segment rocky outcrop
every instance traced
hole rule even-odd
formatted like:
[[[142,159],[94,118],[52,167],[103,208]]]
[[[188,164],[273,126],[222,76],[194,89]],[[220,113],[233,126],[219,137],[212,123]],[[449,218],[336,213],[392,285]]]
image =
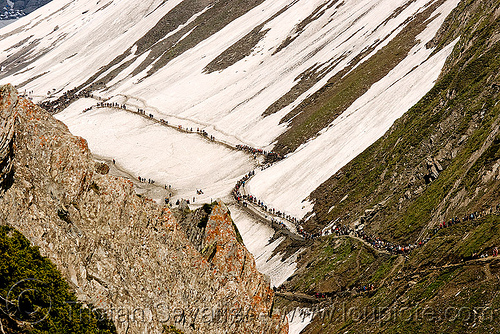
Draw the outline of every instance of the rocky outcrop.
[[[48,256],[73,286],[80,300],[107,311],[120,333],[160,333],[164,326],[172,326],[186,333],[288,333],[286,318],[271,314],[273,294],[265,277],[256,271],[253,258],[238,241],[228,212],[222,203],[215,205],[208,219],[203,246],[214,244],[211,258],[206,258],[193,246],[168,207],[158,205],[152,201],[136,195],[130,181],[103,173],[102,166],[96,165],[84,139],[70,135],[66,126],[26,99],[18,97],[12,86],[3,86],[0,98],[2,128],[0,150],[2,180],[12,177],[11,185],[2,188],[0,196],[0,221],[16,228],[38,247],[43,255]]]
[[[0,133],[0,189],[5,190],[12,184],[13,178],[12,162],[13,154],[14,122],[16,118],[16,112],[13,110],[15,106],[15,102],[13,102],[18,100],[14,97],[1,100],[0,103],[0,110],[4,110],[6,111],[0,114],[0,122],[1,126]],[[10,92],[3,87],[0,90],[0,94],[8,96]]]
[[[273,293],[269,288],[270,284],[269,278],[259,272],[256,268],[255,260],[245,247],[241,238],[238,234],[236,225],[232,221],[229,211],[222,201],[219,200],[211,205],[206,204],[201,208],[189,213],[186,217],[180,219],[180,223],[195,248],[200,251],[207,261],[233,277],[237,281],[244,286],[247,292],[252,298],[252,305],[258,308],[261,313],[269,313],[272,307]]]
[[[10,4],[12,4],[12,8],[16,10],[21,10],[25,12],[27,14],[43,6],[51,1],[52,0],[18,0],[8,1],[4,0],[6,1],[0,1],[0,8],[10,8]]]
[[[423,177],[424,180],[426,184],[427,184],[438,178],[440,172],[443,171],[443,168],[438,160],[430,157],[426,159],[426,172]]]
[[[215,247],[215,251],[210,261],[213,264],[224,272],[232,276],[242,284],[247,293],[251,298],[252,307],[258,309],[259,313],[270,312],[272,307],[273,293],[269,288],[270,284],[270,279],[258,272],[253,256],[247,251],[242,242],[242,240],[238,240],[234,223],[233,223],[228,210],[222,202],[219,202],[212,210],[207,223],[203,245],[204,248]]]

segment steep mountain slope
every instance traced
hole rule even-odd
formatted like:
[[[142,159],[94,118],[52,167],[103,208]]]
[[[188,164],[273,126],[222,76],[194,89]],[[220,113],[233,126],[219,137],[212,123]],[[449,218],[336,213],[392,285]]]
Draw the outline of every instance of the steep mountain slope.
[[[439,48],[461,36],[438,81],[431,91],[393,125],[387,133],[313,192],[315,216],[305,225],[311,231],[334,232],[315,240],[313,245],[302,258],[297,273],[284,285],[278,305],[296,306],[300,291],[313,300],[302,299],[302,304],[315,312],[315,318],[305,332],[382,333],[434,332],[439,333],[495,333],[499,331],[496,315],[500,306],[498,283],[500,234],[498,228],[500,220],[500,147],[499,143],[500,125],[500,76],[500,1],[461,1],[431,43]],[[327,298],[313,298],[315,292]]]
[[[438,76],[446,58],[452,50],[454,43],[452,42],[438,52],[427,44],[456,3],[446,2],[439,7],[435,4],[419,14],[384,47],[363,63],[334,77],[322,89],[297,108],[302,111],[290,121],[297,124],[279,137],[277,147],[287,151],[289,147],[293,149],[319,131],[320,135],[304,144],[286,159],[256,176],[251,183],[251,193],[300,218],[312,209],[307,196],[332,174],[366,148],[392,125],[393,121],[403,114],[431,88]]]
[[[347,221],[352,222],[362,216],[367,228],[387,238],[413,240],[422,235],[420,230],[431,221],[430,228],[448,218],[478,209],[483,205],[497,205],[498,183],[497,173],[499,122],[499,42],[499,1],[475,2],[466,1],[461,3],[439,33],[440,37],[432,42],[442,45],[458,36],[462,36],[435,87],[391,128],[383,137],[326,182],[314,192],[316,216],[314,220],[322,225],[350,213]],[[364,212],[382,202],[380,208],[366,217]]]
[[[118,332],[148,333],[161,331],[164,325],[174,326],[186,333],[232,333],[249,332],[288,333],[286,319],[272,314],[273,292],[269,285],[269,280],[257,271],[252,256],[239,241],[227,209],[223,204],[214,204],[207,221],[201,252],[197,250],[175,218],[168,207],[158,205],[149,199],[136,195],[130,181],[107,175],[107,168],[92,160],[85,139],[70,134],[66,126],[26,99],[19,97],[13,87],[9,85],[0,88],[0,107],[2,120],[1,173],[0,219],[4,225],[9,225],[19,230],[51,260],[69,281],[80,301],[90,303],[107,312],[116,325]]]
[[[244,187],[267,204],[299,217],[311,212],[304,226],[309,232],[326,235],[305,241],[298,257],[298,270],[283,285],[274,308],[301,306],[318,311],[306,332],[399,333],[418,332],[463,333],[499,332],[495,313],[500,307],[498,276],[500,272],[498,259],[500,200],[500,125],[499,100],[500,2],[496,0],[428,1],[235,1],[235,8],[228,2],[178,1],[174,3],[147,1],[140,4],[139,15],[130,17],[132,2],[98,4],[60,1],[58,5],[68,4],[47,20],[32,21],[44,29],[19,25],[2,31],[3,79],[18,83],[36,100],[50,96],[55,112],[69,96],[58,97],[69,88],[94,90],[93,104],[101,98],[145,109],[155,123],[160,118],[180,126],[205,129],[229,146],[240,143],[276,149],[288,157],[258,172]],[[133,246],[126,241],[107,249],[107,237],[98,236],[106,249],[125,259],[143,244],[143,236],[161,243],[165,240],[147,228],[168,226],[181,235],[171,247],[176,258],[164,260],[183,274],[188,264],[197,263],[198,270],[214,266],[241,284],[235,284],[223,274],[200,278],[191,285],[193,291],[218,290],[206,282],[224,282],[224,290],[214,296],[195,296],[217,304],[234,294],[261,311],[270,311],[269,290],[247,281],[260,276],[246,266],[247,259],[222,203],[193,212],[178,224],[151,202],[139,225],[118,231],[127,237],[138,235]],[[13,117],[9,116],[4,123],[4,145],[0,147],[3,174],[0,185],[9,195],[17,186],[27,190],[31,184],[21,185],[15,175],[25,169],[12,152],[25,149],[15,144]],[[127,204],[122,211],[116,208],[113,178],[91,174],[97,187],[85,180],[92,203],[108,203],[113,211],[97,210],[106,218],[90,225],[88,235],[118,216],[135,215]],[[57,116],[82,125],[82,132],[107,134],[92,124],[95,116],[113,114],[113,121],[142,131],[144,120],[113,109],[88,112],[67,108]],[[65,205],[48,216],[64,221],[76,215],[71,200],[57,201],[58,192],[48,186],[43,195]],[[98,269],[89,266],[91,285],[99,286],[115,273],[94,274]],[[122,146],[128,138],[122,133],[103,145],[112,159],[113,145]],[[153,170],[172,167],[172,162],[155,153]],[[266,318],[267,322],[250,328],[285,327],[277,318]],[[51,47],[42,50],[52,34],[61,34]],[[110,42],[98,26],[110,23]],[[139,206],[129,186],[124,197]],[[31,239],[36,237],[31,225],[22,229]],[[85,279],[66,269],[78,284]],[[168,270],[157,274],[163,277],[177,277]],[[136,279],[131,273],[116,285]],[[286,241],[274,251],[287,251]],[[47,250],[67,241],[45,245]],[[23,194],[7,203],[20,203]],[[111,48],[92,42],[94,37]],[[54,67],[52,59],[65,60]],[[111,297],[116,304],[124,296]],[[87,25],[89,33],[78,31]],[[201,161],[208,162],[209,151]]]
[[[301,218],[311,209],[311,205],[302,203],[314,189],[383,134],[388,127],[431,88],[453,46],[453,41],[437,52],[429,42],[459,0],[353,0],[340,2],[336,0],[224,1],[187,0],[166,2],[161,0],[96,2],[55,0],[37,12],[37,16],[17,22],[0,33],[2,82],[13,82],[39,100],[51,94],[58,98],[65,90],[89,88],[104,97],[123,96],[144,102],[148,112],[177,124],[204,129],[231,144],[246,144],[268,149],[275,145],[283,154],[298,150],[283,162],[257,176],[250,182],[252,191],[270,205]],[[360,124],[378,124],[362,133],[352,130]],[[320,150],[326,154],[325,158],[317,159]],[[322,172],[312,176],[311,170]]]

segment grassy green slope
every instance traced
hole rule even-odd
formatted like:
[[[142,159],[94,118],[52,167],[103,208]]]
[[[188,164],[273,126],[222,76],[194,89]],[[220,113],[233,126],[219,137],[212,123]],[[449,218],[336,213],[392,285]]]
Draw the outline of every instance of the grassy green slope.
[[[316,303],[298,303],[279,298],[275,306],[279,308],[307,307],[317,314],[304,333],[430,333],[499,333],[500,328],[496,318],[500,309],[500,293],[498,287],[500,271],[500,257],[491,256],[494,247],[500,244],[499,215],[489,215],[478,220],[462,223],[441,231],[423,247],[414,251],[407,257],[377,253],[362,243],[347,237],[330,236],[321,241],[316,241],[307,258],[309,262],[307,270],[294,276],[284,287],[289,291],[302,292],[312,295],[317,291],[326,294],[327,298],[316,299]],[[361,292],[362,286],[374,285],[373,291]],[[484,258],[471,258],[473,253],[490,255]]]
[[[304,333],[500,333],[497,316],[500,311],[500,258],[491,256],[495,247],[500,246],[499,211],[488,212],[479,219],[460,223],[441,230],[435,234],[431,232],[438,222],[471,212],[498,207],[500,199],[500,1],[464,0],[452,13],[432,43],[439,48],[460,37],[435,87],[416,105],[392,126],[385,135],[313,192],[315,216],[307,224],[308,230],[317,231],[337,218],[345,225],[364,224],[366,232],[402,244],[432,236],[428,243],[405,256],[384,254],[351,237],[330,236],[319,238],[301,257],[298,270],[282,288],[286,291],[313,294],[320,291],[328,297],[312,303],[292,301],[283,297],[276,304],[280,307],[305,306],[317,311],[316,317]],[[374,283],[374,291],[359,292],[360,287]]]
[[[48,259],[41,256],[37,248],[30,245],[29,241],[20,233],[7,226],[0,226],[0,287],[1,305],[0,320],[6,333],[76,333],[117,333],[114,325],[105,316],[97,310],[78,303],[74,294],[67,283],[56,268]]]
[[[316,219],[310,223],[309,228],[314,229],[340,217],[350,223],[364,215],[365,211],[382,202],[384,206],[366,223],[367,229],[386,238],[401,241],[413,241],[429,222],[452,217],[488,205],[495,205],[500,201],[494,194],[500,183],[495,179],[484,181],[483,176],[492,171],[498,155],[498,129],[500,110],[498,100],[500,89],[500,45],[498,38],[500,23],[498,16],[498,1],[490,1],[491,7],[485,8],[474,7],[473,3],[485,3],[477,1],[464,1],[447,23],[448,30],[455,26],[454,21],[462,19],[462,11],[472,10],[462,30],[464,34],[449,61],[445,72],[432,90],[406,114],[380,139],[312,193],[315,203]],[[452,34],[445,31],[440,34],[445,38],[452,38]],[[432,174],[432,168],[440,174],[436,179]]]

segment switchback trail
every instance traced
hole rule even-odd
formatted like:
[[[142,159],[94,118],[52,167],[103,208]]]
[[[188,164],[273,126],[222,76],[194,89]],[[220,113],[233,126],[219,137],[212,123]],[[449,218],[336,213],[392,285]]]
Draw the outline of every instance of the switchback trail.
[[[154,110],[157,114],[162,115],[166,117],[170,117],[175,119],[182,120],[198,125],[200,127],[209,127],[213,128],[216,132],[221,134],[225,136],[234,138],[238,142],[242,144],[246,142],[234,134],[230,134],[218,128],[212,124],[199,121],[195,121],[191,119],[184,117],[167,114],[158,110],[158,108],[148,105],[144,99],[133,96],[122,94],[118,94],[115,96],[121,96],[125,98],[125,103],[137,108]],[[236,147],[227,142],[220,140],[217,141],[219,142],[232,147],[232,149]],[[134,100],[138,101],[142,104],[142,108],[137,104],[132,103],[130,100]]]
[[[215,144],[221,145],[229,149],[234,150],[241,151],[234,146],[227,142],[223,141],[219,139],[211,139],[203,134],[202,132],[192,131],[186,128],[179,125],[175,125],[154,117],[151,117],[146,114],[139,112],[140,107],[136,110],[127,109],[127,107],[123,108],[115,107],[104,107],[118,110],[122,110],[142,117],[163,126],[168,127],[180,132],[187,134],[198,135],[204,139]]]
[[[192,128],[187,128],[180,125],[171,124],[163,119],[156,118],[151,114],[147,114],[145,110],[140,108],[139,103],[133,104],[130,100],[135,100],[141,103],[143,107],[154,111],[158,114],[163,115],[155,108],[147,105],[145,101],[141,99],[119,94],[125,98],[125,103],[110,102],[112,103],[102,102],[96,107],[102,107],[120,110],[135,114],[158,124],[189,135],[197,135],[206,140],[215,144],[223,146],[228,149],[233,150],[242,151],[252,155],[255,163],[254,168],[262,167],[261,162],[257,159],[255,154],[238,148],[230,143],[216,138],[210,135],[203,130],[199,130],[193,131]],[[293,227],[279,224],[285,218],[275,215],[267,210],[265,212],[259,208],[256,204],[250,201],[236,201],[239,205],[246,213],[271,227],[277,232],[281,232],[296,241],[303,241],[307,239],[297,232],[293,231]],[[390,251],[377,247],[366,240],[351,233],[339,235],[333,237],[348,237],[357,240],[378,253],[383,254],[392,255]],[[429,226],[423,228],[417,242],[422,238],[424,231],[429,231]],[[241,190],[244,195],[250,195],[243,184]],[[495,132],[498,131],[498,124],[500,119],[497,119],[494,124]],[[137,181],[134,177],[122,170],[122,172],[126,173],[132,181]],[[175,116],[170,116],[177,119],[182,119]],[[492,140],[486,140],[490,145]],[[224,134],[222,131],[216,130],[217,131]],[[481,149],[486,149],[487,145]],[[288,220],[289,224],[294,224]],[[191,120],[185,120],[195,123]],[[265,151],[262,155],[266,155]],[[135,111],[131,107],[136,109]]]
[[[191,131],[191,130],[181,126],[168,123],[162,119],[151,117],[144,112],[140,112],[140,108],[136,106],[137,110],[132,110],[124,103],[124,107],[110,106],[102,106],[102,108],[108,108],[125,111],[137,115],[162,126],[168,127],[180,132],[190,135],[198,135],[205,140],[215,144],[221,145],[229,149],[238,151],[247,152],[237,148],[229,143],[215,138],[211,139],[206,135],[199,131]],[[267,212],[265,213],[252,203],[243,204],[238,202],[240,208],[244,210],[246,213],[273,228],[277,232],[281,232],[296,241],[304,241],[303,237],[297,233],[295,233],[288,228],[284,228],[270,218],[271,217],[281,221],[281,218],[272,214]],[[260,166],[259,160],[255,160],[255,166],[256,168]],[[131,175],[122,170],[129,177],[135,182],[135,177],[131,177]]]

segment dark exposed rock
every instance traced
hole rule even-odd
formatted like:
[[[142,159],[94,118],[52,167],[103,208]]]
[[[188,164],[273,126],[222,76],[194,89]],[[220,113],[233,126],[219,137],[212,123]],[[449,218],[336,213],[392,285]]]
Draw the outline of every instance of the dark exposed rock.
[[[109,167],[106,163],[96,162],[96,167],[95,165],[96,172],[102,175],[105,175],[109,173]]]
[[[0,95],[9,94],[13,94],[12,99],[5,99],[0,102],[0,127],[1,125],[0,134],[0,190],[6,190],[13,184],[13,166],[12,168],[13,152],[14,125],[16,114],[13,110],[15,108],[17,99],[17,93],[8,91],[5,87],[0,87]]]

